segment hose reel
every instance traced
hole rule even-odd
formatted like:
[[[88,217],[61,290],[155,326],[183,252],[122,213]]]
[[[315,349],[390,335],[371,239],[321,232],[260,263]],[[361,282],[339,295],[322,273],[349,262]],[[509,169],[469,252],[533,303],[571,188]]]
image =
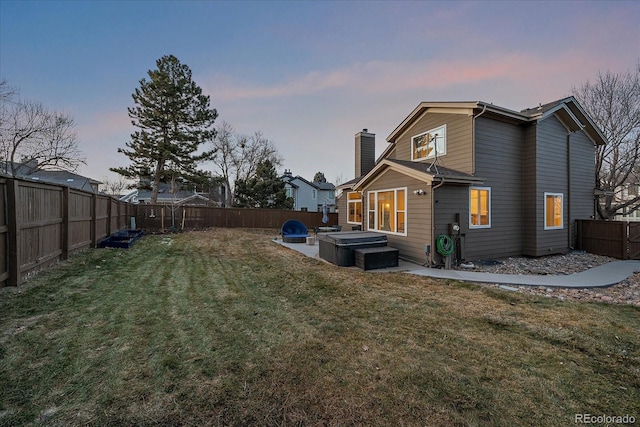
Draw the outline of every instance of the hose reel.
[[[455,247],[452,239],[449,235],[441,234],[436,239],[436,246],[437,252],[446,257],[450,256],[454,251]]]

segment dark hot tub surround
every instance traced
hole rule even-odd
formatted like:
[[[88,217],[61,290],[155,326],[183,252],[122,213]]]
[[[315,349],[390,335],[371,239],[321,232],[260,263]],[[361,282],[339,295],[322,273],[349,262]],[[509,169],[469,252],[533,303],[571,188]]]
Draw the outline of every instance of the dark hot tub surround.
[[[384,247],[387,245],[387,236],[384,234],[365,231],[353,231],[349,232],[327,233],[318,234],[317,238],[319,243],[319,257],[339,266],[351,266],[355,265],[355,259],[354,250],[367,248]]]

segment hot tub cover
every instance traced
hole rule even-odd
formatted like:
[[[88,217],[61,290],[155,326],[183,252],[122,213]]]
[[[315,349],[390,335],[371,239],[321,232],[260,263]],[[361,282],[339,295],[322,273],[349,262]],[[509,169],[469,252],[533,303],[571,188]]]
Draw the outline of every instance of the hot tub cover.
[[[317,236],[318,240],[327,242],[337,246],[359,246],[368,243],[387,243],[387,236],[383,234],[379,233],[364,231],[353,231],[351,232],[323,233]]]

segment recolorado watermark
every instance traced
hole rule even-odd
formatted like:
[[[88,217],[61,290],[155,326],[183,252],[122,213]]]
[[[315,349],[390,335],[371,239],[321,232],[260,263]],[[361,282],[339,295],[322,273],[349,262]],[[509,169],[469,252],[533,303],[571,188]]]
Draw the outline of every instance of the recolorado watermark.
[[[622,415],[596,415],[584,413],[585,414],[575,414],[574,419],[574,424],[606,424],[611,425],[613,424],[632,425],[636,423],[636,418],[633,416],[628,414]]]

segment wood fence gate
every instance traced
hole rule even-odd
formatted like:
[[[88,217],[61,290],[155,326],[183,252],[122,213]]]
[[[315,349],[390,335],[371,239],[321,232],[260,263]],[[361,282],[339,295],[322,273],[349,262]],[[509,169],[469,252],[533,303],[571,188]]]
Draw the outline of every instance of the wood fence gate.
[[[586,251],[590,253],[622,259],[629,259],[640,260],[640,222],[611,221],[593,220],[577,220],[578,230],[578,248]]]
[[[640,260],[640,222],[628,222],[628,253],[629,259]]]

